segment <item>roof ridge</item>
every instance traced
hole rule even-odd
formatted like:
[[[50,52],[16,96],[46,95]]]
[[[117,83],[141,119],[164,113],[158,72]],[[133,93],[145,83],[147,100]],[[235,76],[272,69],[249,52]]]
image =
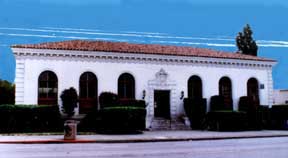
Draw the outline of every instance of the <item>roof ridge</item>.
[[[275,62],[275,60],[249,55],[242,54],[235,52],[228,52],[216,50],[208,48],[204,48],[184,46],[169,45],[153,44],[136,43],[122,42],[116,42],[100,40],[81,40],[77,39],[75,40],[59,41],[51,42],[47,42],[35,44],[20,44],[10,46],[13,48],[19,48],[42,49],[46,49],[65,50],[88,51],[99,51],[110,52],[129,53],[148,54],[165,55],[188,56],[200,57],[221,58],[232,59],[249,60],[264,61],[268,61]]]

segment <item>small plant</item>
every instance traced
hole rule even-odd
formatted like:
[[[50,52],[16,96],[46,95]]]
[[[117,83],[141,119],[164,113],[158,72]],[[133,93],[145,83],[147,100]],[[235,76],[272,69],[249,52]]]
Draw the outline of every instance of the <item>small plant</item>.
[[[67,114],[68,117],[72,117],[73,116],[75,112],[75,108],[77,107],[78,100],[78,96],[76,91],[75,88],[72,87],[68,89],[65,89],[62,93],[60,97],[61,97],[62,103],[62,112],[66,114]]]

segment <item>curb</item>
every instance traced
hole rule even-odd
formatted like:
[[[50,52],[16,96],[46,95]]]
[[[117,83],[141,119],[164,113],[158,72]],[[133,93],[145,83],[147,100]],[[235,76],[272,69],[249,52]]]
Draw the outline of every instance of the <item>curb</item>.
[[[288,135],[265,135],[263,136],[260,135],[256,136],[241,136],[221,137],[209,137],[189,138],[160,138],[142,139],[114,140],[92,140],[86,139],[66,140],[62,139],[52,140],[24,140],[4,141],[0,141],[0,144],[62,144],[81,143],[135,143],[154,142],[167,142],[186,141],[198,141],[217,140],[237,139],[246,139],[261,138],[265,138],[284,137],[288,137]]]

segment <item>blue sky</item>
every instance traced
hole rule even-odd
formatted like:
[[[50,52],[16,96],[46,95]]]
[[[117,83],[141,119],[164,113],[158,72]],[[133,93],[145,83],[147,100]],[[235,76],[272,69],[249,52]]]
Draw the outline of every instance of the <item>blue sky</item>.
[[[15,44],[37,43],[44,42],[77,39],[121,41],[137,43],[180,45],[195,47],[202,47],[232,52],[237,50],[234,39],[238,32],[242,30],[243,26],[248,23],[251,25],[254,32],[254,36],[259,46],[259,56],[275,59],[279,61],[273,72],[274,83],[274,87],[278,89],[288,89],[288,53],[288,21],[286,20],[288,16],[288,1],[282,0],[206,0],[0,0],[0,79],[4,79],[13,82],[15,75],[15,60],[13,55],[9,46]]]
[[[67,5],[71,4],[75,5],[98,4],[108,4],[113,5],[118,4],[147,3],[161,3],[165,4],[170,3],[178,4],[176,3],[195,4],[203,4],[207,5],[212,4],[245,4],[252,5],[250,4],[267,5],[288,5],[288,4],[287,0],[0,0],[0,2],[9,3],[27,3],[32,2],[36,4],[39,3],[43,3],[62,4]]]

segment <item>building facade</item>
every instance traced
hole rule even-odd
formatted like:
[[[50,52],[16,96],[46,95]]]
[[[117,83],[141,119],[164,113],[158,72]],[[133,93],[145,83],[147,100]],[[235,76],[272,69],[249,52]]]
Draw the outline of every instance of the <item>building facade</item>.
[[[207,99],[208,105],[211,96],[220,94],[231,97],[234,111],[238,109],[238,102],[240,97],[249,95],[256,97],[261,105],[273,105],[273,91],[272,68],[276,61],[259,57],[244,55],[237,53],[227,53],[206,49],[175,46],[168,46],[124,43],[118,42],[84,41],[75,40],[71,41],[56,42],[26,45],[16,45],[12,47],[16,60],[16,104],[55,104],[61,105],[60,97],[62,90],[72,87],[76,88],[80,97],[80,105],[78,111],[83,113],[93,106],[99,109],[98,101],[97,99],[101,92],[111,92],[118,93],[120,97],[125,98],[144,99],[147,104],[147,127],[149,127],[152,119],[156,116],[168,115],[172,118],[184,114],[183,99],[189,95],[197,95]],[[168,106],[161,108],[157,107],[157,101],[162,97]]]
[[[273,104],[279,105],[282,104],[288,104],[288,90],[286,89],[282,89],[284,90],[274,90],[274,95],[273,93],[274,97]]]

